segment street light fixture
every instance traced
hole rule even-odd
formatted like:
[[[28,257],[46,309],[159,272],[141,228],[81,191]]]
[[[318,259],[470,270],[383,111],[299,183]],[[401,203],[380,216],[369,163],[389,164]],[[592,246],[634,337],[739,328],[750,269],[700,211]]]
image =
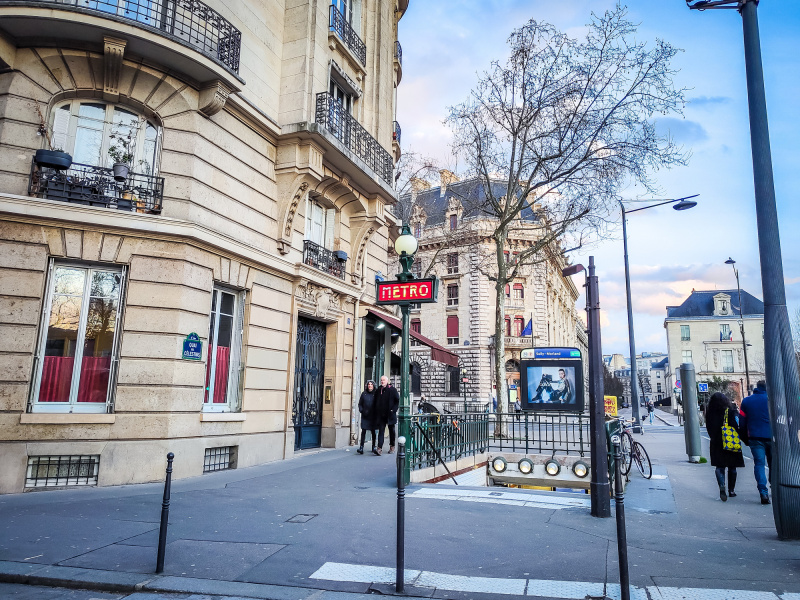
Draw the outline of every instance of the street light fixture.
[[[401,304],[402,326],[401,351],[401,396],[398,414],[399,420],[399,436],[410,439],[410,345],[410,304]],[[394,246],[399,258],[402,270],[398,275],[398,280],[405,282],[414,278],[411,269],[418,246],[417,240],[413,235],[408,224],[404,223]],[[403,473],[404,478],[407,482],[409,473]],[[408,471],[410,461],[406,461],[405,468]]]
[[[700,194],[690,196],[676,199],[660,200],[644,200],[644,202],[656,202],[653,204],[628,210],[621,199],[619,200],[622,216],[624,251],[624,260],[626,287],[627,313],[629,336],[629,346],[631,365],[631,403],[633,422],[632,429],[636,432],[642,432],[641,424],[635,343],[632,308],[628,253],[626,215],[631,213],[673,203],[673,209],[679,211],[687,210],[696,206],[697,202],[691,199],[696,197]]]
[[[777,533],[781,539],[800,539],[800,438],[797,434],[796,423],[800,422],[800,404],[796,400],[800,394],[800,382],[793,345],[787,307],[775,194],[757,11],[758,0],[686,0],[689,9],[738,9],[742,18],[754,181],[755,200],[764,309],[766,377],[774,448],[772,468],[770,472],[773,494],[773,514]]]
[[[746,381],[746,389],[749,394],[750,382],[747,349],[748,344],[746,342],[744,325],[743,310],[739,275],[738,270],[735,265],[736,261],[730,257],[724,263],[731,265],[733,269],[736,278],[739,304],[740,313],[739,322],[741,336],[744,355],[744,361]],[[742,390],[742,398],[745,398],[744,390]]]

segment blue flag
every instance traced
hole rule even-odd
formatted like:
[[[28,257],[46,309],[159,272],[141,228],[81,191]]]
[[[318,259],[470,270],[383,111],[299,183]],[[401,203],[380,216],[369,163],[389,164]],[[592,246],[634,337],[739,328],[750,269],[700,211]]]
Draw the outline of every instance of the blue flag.
[[[521,332],[521,336],[523,337],[532,335],[532,318],[525,327],[523,331]]]

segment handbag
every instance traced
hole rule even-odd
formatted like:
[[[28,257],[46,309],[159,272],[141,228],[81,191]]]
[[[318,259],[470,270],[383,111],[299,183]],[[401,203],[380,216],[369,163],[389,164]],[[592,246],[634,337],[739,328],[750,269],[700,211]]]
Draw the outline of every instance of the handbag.
[[[728,424],[728,410],[726,407],[722,430],[722,446],[724,450],[735,452],[741,452],[741,443],[738,432],[736,428]]]

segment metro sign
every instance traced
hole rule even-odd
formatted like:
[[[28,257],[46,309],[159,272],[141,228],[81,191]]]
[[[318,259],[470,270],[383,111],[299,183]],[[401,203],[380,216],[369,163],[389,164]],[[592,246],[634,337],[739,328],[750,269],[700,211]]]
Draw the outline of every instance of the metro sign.
[[[433,303],[437,302],[438,285],[438,279],[434,278],[427,278],[425,279],[414,279],[403,282],[399,281],[381,282],[376,282],[376,304],[381,305],[402,305],[416,303]]]

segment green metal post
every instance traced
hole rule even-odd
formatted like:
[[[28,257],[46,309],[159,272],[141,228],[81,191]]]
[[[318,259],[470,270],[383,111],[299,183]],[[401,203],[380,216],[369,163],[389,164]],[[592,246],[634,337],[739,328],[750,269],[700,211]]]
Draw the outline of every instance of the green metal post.
[[[409,371],[410,361],[410,306],[406,304],[401,306],[402,323],[401,348],[401,392],[399,412],[398,416],[399,422],[399,428],[398,435],[402,437],[406,440],[410,440],[410,375]],[[410,460],[405,460],[403,467],[403,477],[405,485],[410,482]]]

